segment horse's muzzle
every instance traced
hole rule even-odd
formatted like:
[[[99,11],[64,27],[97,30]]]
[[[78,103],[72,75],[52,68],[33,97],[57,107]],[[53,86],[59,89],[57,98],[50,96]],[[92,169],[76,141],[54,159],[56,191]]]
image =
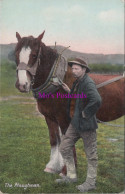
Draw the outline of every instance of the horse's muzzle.
[[[17,80],[15,86],[20,92],[25,93],[29,92],[29,90],[27,86],[27,84],[23,85],[21,85],[19,84],[19,80]]]

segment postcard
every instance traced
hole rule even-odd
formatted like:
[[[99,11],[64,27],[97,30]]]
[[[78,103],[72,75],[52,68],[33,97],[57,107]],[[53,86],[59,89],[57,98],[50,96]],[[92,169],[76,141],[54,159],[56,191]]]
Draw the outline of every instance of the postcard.
[[[0,194],[5,193],[77,193],[124,193],[124,113],[124,99],[125,95],[124,84],[124,13],[125,0],[31,0],[0,0],[0,21],[1,25],[0,46],[0,70],[1,74],[0,85],[0,116],[1,120],[0,131]]]

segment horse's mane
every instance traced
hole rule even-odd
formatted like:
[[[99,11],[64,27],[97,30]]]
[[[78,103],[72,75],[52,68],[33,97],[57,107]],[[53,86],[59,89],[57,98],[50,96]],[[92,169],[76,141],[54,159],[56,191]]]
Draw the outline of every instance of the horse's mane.
[[[41,55],[40,60],[41,64],[42,65],[38,66],[36,74],[34,88],[39,86],[40,84],[41,86],[41,82],[43,84],[47,78],[53,65],[55,61],[55,60],[59,55],[56,50],[52,49],[51,47],[47,46],[42,42],[41,43]]]
[[[41,45],[41,53],[42,59],[41,57],[42,61],[46,61],[46,64],[50,63],[48,64],[53,64],[54,61],[53,61],[57,56],[58,58],[59,53],[58,55],[57,51],[48,46],[46,46],[43,42]]]

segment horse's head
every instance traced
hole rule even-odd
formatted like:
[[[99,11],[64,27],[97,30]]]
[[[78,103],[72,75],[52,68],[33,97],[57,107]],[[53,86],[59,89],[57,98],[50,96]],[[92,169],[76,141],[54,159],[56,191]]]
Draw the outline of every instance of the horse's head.
[[[34,36],[25,37],[21,38],[20,34],[17,32],[16,31],[16,35],[18,42],[15,49],[16,62],[17,66],[17,80],[15,85],[17,89],[21,92],[27,92],[30,90],[31,84],[33,79],[36,74],[37,69],[39,61],[40,55],[41,41],[44,35],[45,30],[42,34],[41,34],[36,38],[32,37]]]

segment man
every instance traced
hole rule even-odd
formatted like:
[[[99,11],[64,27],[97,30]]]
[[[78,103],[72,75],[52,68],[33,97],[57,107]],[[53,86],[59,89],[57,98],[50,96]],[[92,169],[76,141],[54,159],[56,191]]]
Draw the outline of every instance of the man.
[[[71,94],[75,93],[80,94],[84,93],[86,96],[86,98],[83,98],[69,99],[68,106],[68,113],[71,119],[71,122],[67,130],[65,135],[62,136],[62,138],[60,146],[60,151],[64,160],[64,162],[67,168],[67,176],[63,176],[61,179],[57,179],[56,182],[59,183],[69,183],[76,182],[77,178],[73,155],[72,151],[74,146],[78,139],[82,138],[84,143],[84,147],[86,155],[88,162],[88,167],[86,181],[81,185],[77,186],[78,190],[82,192],[88,191],[95,188],[97,172],[97,162],[98,160],[97,153],[96,130],[98,127],[96,119],[96,113],[100,106],[101,102],[101,98],[96,88],[96,86],[92,79],[86,74],[90,71],[90,70],[88,66],[83,60],[76,58],[73,60],[68,62],[68,64],[72,69],[72,71],[73,75],[76,79],[71,90],[69,88],[64,82],[62,85],[63,89],[69,93]]]

